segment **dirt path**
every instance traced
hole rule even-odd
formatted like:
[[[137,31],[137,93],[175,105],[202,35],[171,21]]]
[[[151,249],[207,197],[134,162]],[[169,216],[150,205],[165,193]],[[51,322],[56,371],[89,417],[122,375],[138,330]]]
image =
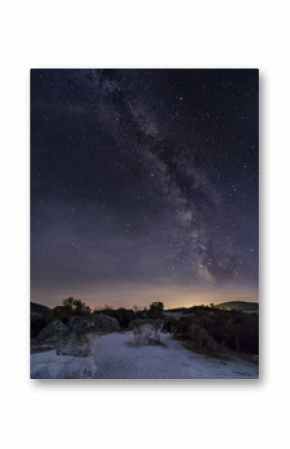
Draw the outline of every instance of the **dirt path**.
[[[131,346],[132,336],[131,332],[113,333],[92,340],[92,357],[82,358],[63,356],[57,356],[54,350],[31,355],[31,378],[88,378],[111,379],[157,379],[161,378],[168,379],[189,379],[204,378],[211,379],[234,378],[258,378],[258,366],[244,361],[227,361],[206,357],[192,352],[184,348],[180,342],[173,340],[169,334],[162,334],[163,346]]]

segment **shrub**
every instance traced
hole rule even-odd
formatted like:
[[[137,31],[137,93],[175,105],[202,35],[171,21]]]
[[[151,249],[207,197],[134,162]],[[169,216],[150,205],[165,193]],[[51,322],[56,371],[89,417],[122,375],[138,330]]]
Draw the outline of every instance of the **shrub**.
[[[157,319],[163,317],[164,307],[164,306],[163,302],[157,301],[151,303],[148,313],[149,318]]]
[[[258,314],[248,314],[238,311],[228,311],[211,308],[197,307],[192,309],[191,314],[183,317],[179,320],[175,331],[176,337],[191,341],[192,338],[190,329],[192,325],[196,325],[206,330],[207,334],[218,344],[233,350],[254,354],[258,354],[259,340]]]
[[[188,341],[187,346],[196,351],[206,354],[215,354],[218,352],[219,346],[217,342],[209,335],[205,328],[201,327],[194,323],[192,323],[189,328],[188,337]]]
[[[178,320],[176,318],[172,317],[166,317],[164,321],[164,325],[163,329],[168,332],[175,332],[177,328],[178,322]]]
[[[72,316],[78,315],[79,316],[85,316],[90,314],[91,312],[90,308],[83,302],[79,299],[75,299],[71,297],[63,300],[63,306],[58,306],[51,310],[47,318],[51,321],[57,319],[64,321],[66,321]]]
[[[259,319],[257,314],[243,314],[243,315],[238,325],[237,334],[237,338],[239,342],[240,350],[249,353],[258,354],[259,350]]]

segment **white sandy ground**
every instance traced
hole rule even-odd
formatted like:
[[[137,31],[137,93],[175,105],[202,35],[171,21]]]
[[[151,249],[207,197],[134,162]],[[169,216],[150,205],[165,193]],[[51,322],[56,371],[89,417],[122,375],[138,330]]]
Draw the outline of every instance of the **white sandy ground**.
[[[92,337],[92,355],[88,357],[57,356],[54,350],[31,355],[31,377],[47,379],[64,378],[132,379],[225,379],[258,378],[258,366],[240,359],[234,360],[224,360],[206,357],[185,349],[179,341],[173,340],[170,334],[162,334],[162,346],[131,346],[133,336],[131,332],[107,334],[101,337]]]

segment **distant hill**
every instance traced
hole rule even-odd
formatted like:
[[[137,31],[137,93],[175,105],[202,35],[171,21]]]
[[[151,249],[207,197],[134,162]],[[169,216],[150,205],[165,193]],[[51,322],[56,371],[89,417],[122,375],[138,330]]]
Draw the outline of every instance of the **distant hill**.
[[[226,310],[230,310],[249,311],[258,311],[259,309],[259,304],[256,302],[235,301],[229,301],[231,302],[226,302],[220,303],[215,305],[215,307]]]
[[[48,321],[48,315],[51,310],[50,308],[43,305],[37,303],[31,302],[30,305],[30,334],[32,339],[36,337],[40,331],[41,330],[45,327]]]
[[[45,316],[49,313],[51,309],[48,307],[37,303],[31,302],[30,305],[30,312],[32,317],[37,318],[41,318]]]

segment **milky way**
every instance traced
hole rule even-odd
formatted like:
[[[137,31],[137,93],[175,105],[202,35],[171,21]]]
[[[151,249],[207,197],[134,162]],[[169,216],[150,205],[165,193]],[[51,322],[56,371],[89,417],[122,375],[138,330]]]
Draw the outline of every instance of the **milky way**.
[[[165,302],[180,304],[192,301],[204,292],[210,292],[212,300],[225,297],[225,292],[242,297],[244,293],[256,299],[258,280],[258,72],[254,70],[33,70],[31,74],[31,275],[32,299],[52,305],[68,295],[81,297],[93,305],[109,302],[113,305],[143,304],[154,299],[154,294],[161,294]]]

